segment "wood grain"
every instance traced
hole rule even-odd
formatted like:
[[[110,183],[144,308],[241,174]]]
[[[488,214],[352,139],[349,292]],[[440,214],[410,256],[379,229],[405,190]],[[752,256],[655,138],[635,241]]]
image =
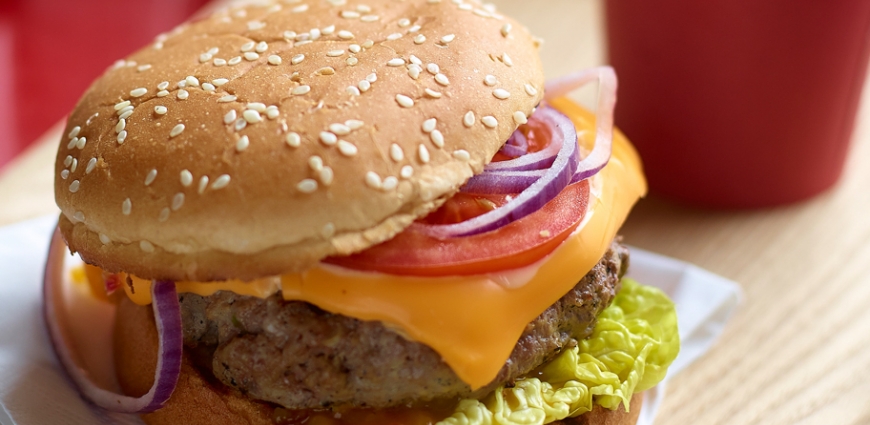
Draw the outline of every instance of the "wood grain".
[[[803,203],[780,208],[752,211],[709,211],[682,207],[654,197],[641,201],[622,231],[628,243],[691,262],[741,283],[746,293],[746,302],[712,351],[672,381],[657,424],[830,424],[849,425],[870,424],[870,220],[870,90],[865,90],[849,162],[841,181],[834,189]],[[604,62],[604,46],[600,2],[588,0],[549,0],[545,3],[515,0],[496,1],[502,11],[520,19],[546,41],[542,52],[546,74],[551,77]],[[52,130],[42,137],[37,144],[0,173],[0,225],[57,211],[52,200],[52,161],[60,130]]]

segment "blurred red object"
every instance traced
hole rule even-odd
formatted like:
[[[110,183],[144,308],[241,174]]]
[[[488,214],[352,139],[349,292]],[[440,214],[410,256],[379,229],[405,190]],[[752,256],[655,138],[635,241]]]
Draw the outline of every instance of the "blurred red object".
[[[89,84],[116,60],[149,43],[155,36],[172,28],[183,21],[205,4],[209,0],[149,0],[129,1],[107,0],[0,0],[0,129],[4,130],[0,143],[0,168],[70,111]]]

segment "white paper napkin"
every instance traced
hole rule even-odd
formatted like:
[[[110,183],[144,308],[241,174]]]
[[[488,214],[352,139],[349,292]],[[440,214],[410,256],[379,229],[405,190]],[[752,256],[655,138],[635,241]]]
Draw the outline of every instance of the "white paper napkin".
[[[0,425],[33,425],[56,424],[81,425],[101,424],[108,425],[125,425],[142,424],[137,416],[107,413],[84,402],[62,372],[50,348],[42,320],[41,291],[43,270],[49,243],[57,217],[51,216],[0,228],[0,365]],[[735,283],[687,263],[633,248],[629,276],[643,283],[660,287],[671,296],[677,306],[682,346],[680,354],[670,369],[669,376],[675,375],[711,348],[741,300],[741,290]],[[647,393],[639,425],[652,425],[665,391],[665,381]]]

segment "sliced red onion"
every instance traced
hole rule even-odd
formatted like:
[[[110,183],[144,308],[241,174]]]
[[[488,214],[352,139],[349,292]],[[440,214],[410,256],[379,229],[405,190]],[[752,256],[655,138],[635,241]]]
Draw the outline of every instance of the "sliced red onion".
[[[571,182],[577,182],[593,176],[603,168],[609,161],[612,149],[613,111],[616,103],[617,79],[613,68],[606,66],[589,69],[548,81],[545,87],[545,99],[550,100],[564,95],[592,81],[597,79],[599,83],[597,112],[596,113],[596,135],[595,144],[592,152],[579,163],[577,172]]]
[[[499,152],[511,158],[516,158],[528,154],[528,142],[527,138],[523,132],[517,130],[512,135]]]
[[[154,281],[151,286],[153,308],[159,339],[158,358],[153,387],[142,397],[130,397],[100,388],[92,381],[87,371],[78,366],[75,361],[76,355],[71,347],[62,322],[63,301],[62,296],[64,247],[58,232],[55,232],[50,248],[44,279],[43,293],[44,303],[44,318],[54,350],[64,369],[86,399],[98,406],[111,411],[126,413],[145,413],[154,411],[162,407],[174,391],[180,373],[182,354],[182,333],[180,309],[174,282],[168,281]]]
[[[543,176],[547,170],[530,170],[528,171],[506,171],[488,172],[475,176],[462,186],[461,191],[465,193],[480,194],[516,194],[525,190]]]
[[[485,166],[485,172],[500,171],[520,171],[545,169],[551,167],[555,159],[561,148],[561,144],[551,142],[545,148],[540,151],[524,155],[511,160],[497,162],[493,162]],[[537,116],[537,111],[530,119]],[[558,137],[554,133],[553,137]],[[520,132],[516,131],[515,135]],[[543,109],[539,107],[538,110]]]
[[[465,236],[483,233],[496,229],[532,213],[551,200],[569,184],[576,170],[579,159],[576,130],[574,125],[568,117],[548,106],[541,106],[536,112],[536,118],[547,122],[553,130],[552,138],[548,148],[554,146],[559,149],[552,165],[532,184],[503,206],[484,214],[457,224],[441,225],[429,225],[415,223],[419,230],[438,238]]]

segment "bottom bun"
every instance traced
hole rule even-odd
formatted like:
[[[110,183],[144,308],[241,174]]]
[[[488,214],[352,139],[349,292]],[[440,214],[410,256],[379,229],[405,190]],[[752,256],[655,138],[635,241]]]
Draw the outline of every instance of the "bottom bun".
[[[182,362],[181,373],[174,393],[163,408],[155,412],[141,415],[147,425],[183,424],[188,425],[275,425],[273,418],[275,406],[248,398],[235,390],[224,385],[211,376],[202,374],[194,364],[194,357],[185,349]],[[157,360],[158,336],[151,308],[137,305],[123,296],[117,308],[113,337],[115,367],[119,383],[125,393],[132,396],[140,396],[148,392],[152,384]],[[578,417],[555,422],[554,425],[636,425],[642,403],[642,394],[635,394],[630,403],[630,412],[626,412],[623,406],[612,411],[595,404],[593,410]]]

